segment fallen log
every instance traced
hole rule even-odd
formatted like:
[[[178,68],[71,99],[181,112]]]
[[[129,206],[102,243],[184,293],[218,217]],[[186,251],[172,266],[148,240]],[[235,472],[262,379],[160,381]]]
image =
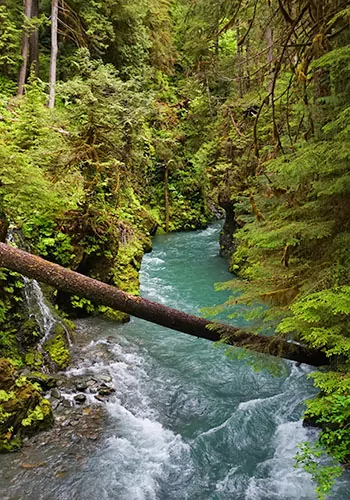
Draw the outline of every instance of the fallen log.
[[[131,315],[162,326],[194,336],[212,341],[223,341],[228,344],[287,359],[316,366],[329,365],[329,359],[321,352],[287,340],[276,337],[269,337],[246,332],[238,328],[199,317],[159,304],[141,297],[135,297],[116,288],[94,279],[85,276],[3,243],[0,243],[0,266],[16,271],[28,277],[50,285],[60,290],[89,299],[95,303],[105,305]]]

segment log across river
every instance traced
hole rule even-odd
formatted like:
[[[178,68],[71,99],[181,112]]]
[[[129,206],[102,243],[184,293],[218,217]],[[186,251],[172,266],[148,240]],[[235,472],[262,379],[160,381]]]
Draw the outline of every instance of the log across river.
[[[129,314],[171,329],[213,341],[223,340],[225,343],[307,364],[318,366],[326,365],[330,362],[323,353],[284,339],[253,334],[245,331],[240,328],[221,323],[216,323],[141,297],[135,297],[109,285],[69,270],[6,244],[0,242],[0,266],[9,268],[37,281],[48,284],[60,290],[89,299],[98,304],[102,304]],[[200,272],[205,273],[205,268]]]
[[[56,426],[51,433],[38,435],[18,453],[0,457],[0,499],[6,500],[316,500],[315,487],[307,473],[293,467],[297,443],[315,439],[316,430],[304,428],[301,420],[305,400],[316,395],[311,381],[307,377],[313,368],[283,360],[279,362],[282,371],[277,377],[265,370],[256,373],[246,361],[225,356],[226,346],[221,346],[135,318],[123,326],[98,318],[89,318],[78,322],[72,364],[64,376],[70,383],[59,387],[64,402],[71,401],[82,385],[90,387],[84,392],[88,400],[83,405],[65,409],[62,402],[56,411]],[[215,292],[213,284],[231,279],[226,262],[218,256],[218,237],[220,226],[216,225],[203,231],[160,236],[155,238],[154,251],[144,257],[141,273],[141,292],[143,297],[155,302],[165,304],[190,314],[197,314],[201,308],[224,302],[230,293],[226,291]],[[91,409],[97,405],[105,416],[96,430],[92,429],[87,439],[74,411],[93,421]],[[103,403],[94,397],[94,383],[112,385],[116,391]],[[331,495],[332,500],[348,500],[350,478],[344,477]]]

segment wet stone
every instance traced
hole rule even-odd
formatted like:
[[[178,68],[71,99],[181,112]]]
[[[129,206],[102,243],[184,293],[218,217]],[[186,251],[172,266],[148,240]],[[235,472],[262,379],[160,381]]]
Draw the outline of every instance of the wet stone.
[[[71,401],[67,399],[63,399],[62,402],[63,407],[68,408],[74,407],[73,406],[73,405],[72,401]]]
[[[74,399],[75,400],[77,404],[83,404],[86,400],[86,395],[84,394],[79,394],[75,396]]]
[[[60,402],[60,401],[61,400],[57,399],[51,397],[48,399],[51,405],[53,410],[57,409],[58,405],[59,407]]]
[[[103,396],[99,395],[96,395],[94,396],[96,400],[101,402],[105,402],[105,400]]]
[[[100,396],[109,396],[115,392],[115,389],[111,387],[105,386],[105,385],[100,387],[98,392]]]
[[[61,392],[56,388],[55,388],[51,390],[51,394],[50,392],[52,398],[59,400],[61,399]]]
[[[109,375],[101,375],[100,378],[100,380],[107,383],[112,382],[112,377]]]
[[[79,392],[83,392],[87,390],[88,388],[89,387],[87,382],[85,381],[79,381],[75,386],[77,391]]]

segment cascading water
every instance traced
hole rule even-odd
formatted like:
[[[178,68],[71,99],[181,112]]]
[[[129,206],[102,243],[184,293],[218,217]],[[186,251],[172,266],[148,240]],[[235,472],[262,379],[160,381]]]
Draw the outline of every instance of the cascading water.
[[[39,343],[39,347],[40,349],[54,331],[57,324],[60,324],[64,330],[69,343],[71,346],[71,340],[67,329],[62,321],[55,317],[50,307],[48,306],[41,288],[37,280],[22,276],[24,284],[24,294],[29,313],[29,315],[34,317],[39,327],[41,335],[41,339]],[[25,246],[21,232],[10,230],[7,237],[7,242],[16,247],[25,248]]]
[[[36,321],[38,324],[42,337],[40,341],[40,345],[43,345],[50,336],[57,322],[45,300],[40,286],[36,280],[23,277],[25,287],[24,288],[24,292],[27,305],[30,315],[34,316]]]
[[[107,381],[116,390],[106,404],[100,403],[90,389],[86,389],[87,401],[81,411],[89,411],[90,405],[99,405],[107,412],[101,439],[89,453],[82,452],[81,432],[66,420],[59,443],[51,444],[48,437],[38,438],[38,442],[15,456],[0,457],[3,478],[0,482],[0,497],[4,500],[291,500],[312,500],[316,498],[312,481],[304,471],[293,468],[297,443],[315,438],[316,431],[303,428],[301,420],[304,400],[316,393],[307,377],[311,367],[283,361],[283,375],[275,377],[266,370],[256,373],[244,360],[225,358],[223,346],[215,347],[209,342],[193,338],[135,319],[127,325],[118,326],[113,323],[94,318],[78,322],[76,361],[67,373],[69,380]],[[147,297],[196,314],[200,308],[222,303],[227,297],[227,291],[214,292],[213,283],[233,279],[226,269],[227,263],[218,257],[218,224],[206,230],[193,233],[165,235],[155,239],[153,252],[144,257],[141,276],[142,294]],[[344,476],[331,495],[332,500],[348,500],[349,476]],[[19,469],[18,465],[27,460],[45,465],[33,471]],[[69,445],[64,435],[71,429]]]

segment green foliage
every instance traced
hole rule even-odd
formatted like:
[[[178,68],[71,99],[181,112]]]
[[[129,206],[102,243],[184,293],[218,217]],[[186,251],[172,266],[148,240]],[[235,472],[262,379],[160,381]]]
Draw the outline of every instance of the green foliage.
[[[25,418],[21,422],[22,427],[29,427],[45,421],[49,417],[50,419],[52,412],[50,403],[47,399],[42,399],[38,405],[33,409],[29,410]]]
[[[299,300],[291,306],[292,315],[282,320],[278,327],[278,331],[284,333],[296,333],[299,338],[313,347],[323,350],[329,356],[341,356],[345,358],[350,358],[350,286],[343,286],[338,288],[324,290],[310,294]]]
[[[5,5],[0,5],[0,72],[9,77],[16,77],[16,72],[18,68],[20,59],[20,46],[21,32],[16,21],[16,12]],[[6,90],[0,83],[0,94]]]
[[[52,361],[56,364],[59,369],[62,369],[67,367],[71,359],[70,355],[69,348],[65,333],[62,327],[61,328],[59,324],[59,332],[56,327],[56,334],[46,342],[43,346]]]
[[[308,443],[303,443],[299,448],[296,459],[296,466],[300,467],[301,466],[310,474],[317,485],[316,487],[316,491],[320,500],[325,500],[327,495],[331,490],[334,485],[336,480],[342,473],[342,467],[334,465],[332,466],[327,465],[320,467],[319,461],[324,454],[324,450],[321,448],[313,446]]]

